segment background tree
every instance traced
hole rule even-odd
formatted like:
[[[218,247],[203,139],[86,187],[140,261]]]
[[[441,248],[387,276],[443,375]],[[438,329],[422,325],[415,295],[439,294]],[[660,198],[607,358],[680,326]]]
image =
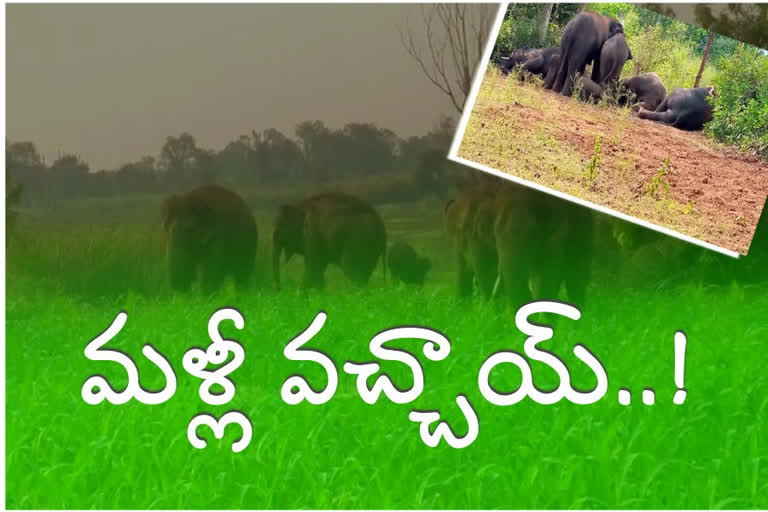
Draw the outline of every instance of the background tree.
[[[456,110],[460,113],[470,89],[473,76],[481,58],[490,29],[496,6],[482,3],[478,4],[437,4],[421,7],[421,19],[423,27],[416,32],[408,26],[398,27],[402,43],[407,52],[417,63],[427,78],[448,97]],[[426,39],[426,45],[419,44],[417,34],[423,34]]]
[[[707,61],[710,50],[715,34],[713,31],[710,31],[707,44],[704,52],[701,64],[694,83],[694,88],[698,87],[702,77]]]
[[[542,4],[541,11],[541,18],[539,30],[539,42],[541,46],[545,45],[547,33],[554,4],[552,3],[546,3]]]

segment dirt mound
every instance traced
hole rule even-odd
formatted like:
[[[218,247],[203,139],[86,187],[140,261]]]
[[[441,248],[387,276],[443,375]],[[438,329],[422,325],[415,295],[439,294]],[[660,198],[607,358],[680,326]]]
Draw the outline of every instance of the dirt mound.
[[[728,147],[717,144],[700,132],[688,132],[640,118],[623,109],[585,104],[530,85],[508,85],[515,88],[513,99],[493,97],[495,92],[482,89],[474,108],[459,154],[470,160],[528,179],[599,204],[743,254],[747,252],[768,194],[768,163]],[[595,157],[596,137],[600,138],[599,173],[589,187],[583,187],[582,172]],[[570,159],[579,172],[552,174],[551,168]],[[529,136],[536,130],[546,132],[557,144],[542,144],[542,137]],[[518,133],[517,142],[507,143],[510,130]],[[506,141],[499,132],[507,135]]]

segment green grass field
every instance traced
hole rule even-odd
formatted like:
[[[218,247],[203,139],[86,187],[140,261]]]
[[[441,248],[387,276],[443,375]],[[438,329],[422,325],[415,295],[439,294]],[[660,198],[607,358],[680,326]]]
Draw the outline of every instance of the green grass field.
[[[521,350],[525,337],[516,330],[512,308],[453,297],[451,256],[441,226],[442,201],[381,206],[392,239],[405,239],[432,258],[435,269],[424,289],[392,285],[378,269],[368,289],[354,290],[333,270],[326,293],[299,293],[300,261],[288,266],[283,292],[274,292],[267,267],[268,241],[260,247],[261,268],[252,292],[238,297],[231,288],[212,299],[170,294],[164,280],[161,233],[151,209],[116,203],[59,207],[55,215],[27,212],[18,241],[9,241],[7,262],[6,427],[6,503],[8,508],[166,509],[307,508],[768,508],[768,355],[766,351],[768,299],[763,285],[700,285],[619,287],[608,269],[597,276],[581,320],[556,319],[554,340],[543,343],[569,365],[575,387],[591,389],[595,381],[572,354],[573,344],[584,343],[602,362],[609,376],[608,394],[595,405],[578,406],[563,402],[546,407],[527,400],[506,408],[489,405],[478,391],[477,373],[484,360],[497,350]],[[367,406],[356,393],[355,378],[341,371],[344,361],[372,361],[367,342],[380,331],[398,325],[423,325],[442,331],[452,342],[451,354],[442,362],[428,361],[412,340],[393,343],[415,353],[425,369],[425,391],[413,404],[395,405],[383,398]],[[161,373],[141,356],[141,346],[149,342],[169,359],[179,380],[176,394],[165,404],[86,405],[80,388],[89,376],[102,373],[118,389],[127,382],[121,367],[86,359],[83,347],[110,324],[121,309],[129,313],[126,327],[107,347],[119,348],[135,358],[144,388],[156,389],[162,385]],[[207,322],[212,312],[225,305],[236,306],[246,318],[243,332],[225,324],[223,336],[239,340],[246,349],[245,363],[231,375],[238,392],[228,405],[209,407],[198,397],[199,380],[185,373],[180,362],[187,348],[208,345]],[[291,362],[282,356],[283,347],[309,324],[320,309],[329,315],[324,329],[308,344],[332,357],[339,372],[339,388],[327,404],[288,406],[279,398],[284,379],[299,372],[317,389],[326,385],[317,364]],[[465,393],[479,416],[478,440],[463,450],[426,447],[407,414],[414,409],[439,410],[459,436],[467,427],[454,401],[458,393]],[[229,446],[241,434],[234,427],[219,441],[203,428],[209,447],[197,451],[186,441],[187,422],[200,411],[219,415],[233,408],[247,413],[253,426],[253,439],[243,453],[233,454]],[[673,333],[682,328],[688,335],[685,382],[689,394],[684,405],[674,406]],[[514,390],[520,382],[519,372],[507,367],[496,370],[490,383],[499,390]],[[382,368],[401,389],[411,386],[411,378],[400,363],[382,362]],[[533,364],[536,386],[549,389],[559,384],[553,370]],[[266,240],[272,208],[255,207],[262,240]],[[656,405],[646,407],[639,399],[643,387],[656,389]],[[617,403],[619,387],[633,390],[633,403],[626,408]]]

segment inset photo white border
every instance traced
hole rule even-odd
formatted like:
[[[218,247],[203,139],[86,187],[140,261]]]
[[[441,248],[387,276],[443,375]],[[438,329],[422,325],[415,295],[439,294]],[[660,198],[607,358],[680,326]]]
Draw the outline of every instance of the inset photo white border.
[[[501,3],[497,13],[480,62],[474,76],[472,85],[461,115],[456,133],[453,139],[448,156],[449,160],[554,196],[664,234],[737,259],[742,255],[738,253],[684,234],[594,203],[581,199],[547,187],[460,157],[458,152],[478,96],[483,79],[487,71],[490,61],[505,15],[511,2]]]

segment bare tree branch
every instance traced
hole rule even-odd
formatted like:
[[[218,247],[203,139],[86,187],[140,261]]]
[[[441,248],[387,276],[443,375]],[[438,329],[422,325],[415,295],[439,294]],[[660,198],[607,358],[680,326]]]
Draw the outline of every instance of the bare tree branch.
[[[421,7],[421,19],[425,44],[419,45],[416,32],[407,24],[398,28],[402,45],[407,52],[416,62],[428,80],[447,96],[457,111],[461,112],[464,103],[471,87],[472,78],[481,58],[492,21],[492,11],[489,4],[435,4]]]

